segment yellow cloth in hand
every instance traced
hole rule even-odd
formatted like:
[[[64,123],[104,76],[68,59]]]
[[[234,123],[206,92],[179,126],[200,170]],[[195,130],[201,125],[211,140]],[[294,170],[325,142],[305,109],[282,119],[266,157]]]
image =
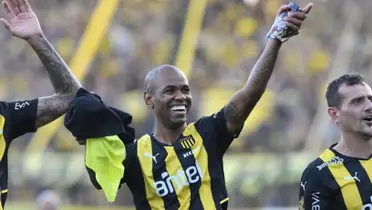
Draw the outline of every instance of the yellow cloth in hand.
[[[88,138],[86,142],[86,166],[95,172],[97,182],[99,183],[106,196],[107,200],[111,202],[115,201],[120,182],[123,177],[124,173],[124,169],[123,162],[125,158],[126,154],[126,150],[124,145],[118,136],[114,135],[115,136],[109,136],[97,138]]]

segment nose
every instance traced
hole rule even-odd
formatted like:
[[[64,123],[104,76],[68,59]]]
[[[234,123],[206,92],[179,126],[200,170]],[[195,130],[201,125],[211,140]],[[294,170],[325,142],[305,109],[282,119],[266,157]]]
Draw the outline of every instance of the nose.
[[[365,112],[372,113],[372,101],[368,100],[366,101],[368,101],[367,104],[365,111]]]
[[[370,113],[372,113],[372,106],[369,106],[365,111],[365,112]]]
[[[184,93],[181,92],[183,91],[177,91],[175,97],[176,100],[182,101],[186,100],[186,97]]]

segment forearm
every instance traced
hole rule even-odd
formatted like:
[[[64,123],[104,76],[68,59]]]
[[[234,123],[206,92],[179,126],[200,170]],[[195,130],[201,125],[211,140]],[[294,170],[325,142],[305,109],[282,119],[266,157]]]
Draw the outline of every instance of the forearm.
[[[246,97],[253,98],[260,98],[264,92],[274,69],[279,52],[281,46],[281,42],[279,40],[269,39],[267,44],[262,54],[256,63],[250,74],[247,82],[242,90]]]
[[[64,61],[58,54],[53,47],[43,35],[37,35],[39,36],[34,36],[28,39],[27,40],[36,53],[46,69],[48,73],[55,91],[57,94],[68,95],[74,96],[79,88],[82,87],[80,83],[75,77],[68,66]]]
[[[229,131],[234,133],[240,129],[251,112],[263,94],[266,88],[268,82],[274,69],[277,57],[281,46],[281,41],[269,39],[264,51],[256,63],[256,64],[250,74],[247,82],[244,87],[234,94],[227,105],[225,109],[225,118],[227,122],[227,126]]]

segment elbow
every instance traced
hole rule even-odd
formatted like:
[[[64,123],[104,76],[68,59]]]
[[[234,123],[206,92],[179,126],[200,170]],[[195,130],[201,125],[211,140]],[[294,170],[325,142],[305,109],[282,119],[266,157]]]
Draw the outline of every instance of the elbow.
[[[76,81],[76,82],[66,84],[62,84],[57,86],[56,85],[54,89],[55,89],[56,94],[64,96],[74,97],[80,88],[82,87],[80,83]]]
[[[65,100],[69,101],[70,102],[76,95],[78,91],[81,87],[82,86],[73,86],[75,87],[60,89],[61,90],[56,90],[56,94],[58,95]]]
[[[61,104],[70,104],[74,97],[74,95],[70,93],[56,93],[58,99]]]

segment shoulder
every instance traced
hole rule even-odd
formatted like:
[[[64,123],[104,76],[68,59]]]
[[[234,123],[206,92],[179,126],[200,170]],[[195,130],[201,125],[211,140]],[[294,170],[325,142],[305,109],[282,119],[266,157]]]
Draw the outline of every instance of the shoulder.
[[[147,134],[145,134],[139,138],[134,140],[134,142],[129,145],[128,144],[127,150],[130,150],[133,155],[137,156],[137,153],[140,153],[146,150],[146,151],[151,150],[152,147],[151,136]]]
[[[326,149],[319,157],[315,159],[307,165],[303,173],[303,178],[318,179],[324,179],[330,175],[328,167],[330,165],[336,164],[337,165],[343,162],[343,159],[340,157],[335,155],[330,149]]]
[[[148,134],[146,134],[140,137],[140,138],[135,140],[134,143],[137,144],[151,144],[151,136]]]
[[[206,131],[211,130],[215,131],[216,128],[218,128],[225,131],[226,123],[224,115],[224,106],[223,108],[214,113],[210,115],[206,115],[201,117],[193,123],[191,123],[193,127],[194,125],[197,131]]]
[[[307,176],[309,174],[313,175],[320,174],[321,170],[319,170],[323,163],[323,161],[318,157],[312,161],[308,164],[304,170],[303,175],[303,176]]]

